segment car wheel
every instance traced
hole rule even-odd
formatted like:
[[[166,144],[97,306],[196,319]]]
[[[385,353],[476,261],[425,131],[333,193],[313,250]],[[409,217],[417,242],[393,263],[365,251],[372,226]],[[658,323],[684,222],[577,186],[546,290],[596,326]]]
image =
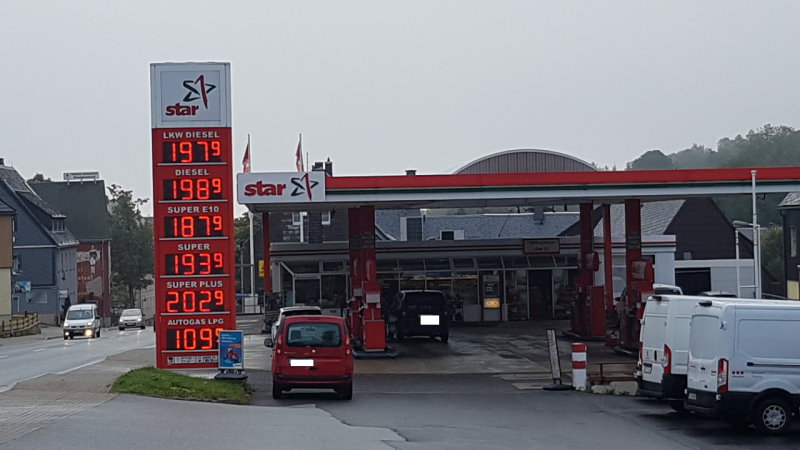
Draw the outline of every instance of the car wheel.
[[[75,337],[71,335],[70,334],[69,339],[73,339]]]
[[[770,434],[774,435],[786,433],[791,425],[792,414],[792,410],[789,403],[781,397],[771,397],[760,402],[754,411],[753,422],[757,430],[765,434]]]
[[[343,387],[339,388],[336,390],[338,398],[342,400],[352,400],[353,390],[352,381],[351,383]]]
[[[145,325],[141,325],[140,329],[144,330],[146,327]]]
[[[448,343],[449,337],[449,333],[447,333],[440,336],[442,342],[444,343]]]
[[[125,327],[124,326],[120,326],[119,329],[120,331],[124,331],[125,329]]]
[[[63,340],[68,340],[68,336],[65,335],[63,338],[65,339]]]
[[[272,395],[274,399],[281,399],[284,397],[283,392],[281,385],[275,382],[273,382],[272,391]]]
[[[94,337],[97,338],[99,338],[101,333],[101,331],[99,328],[96,332]]]

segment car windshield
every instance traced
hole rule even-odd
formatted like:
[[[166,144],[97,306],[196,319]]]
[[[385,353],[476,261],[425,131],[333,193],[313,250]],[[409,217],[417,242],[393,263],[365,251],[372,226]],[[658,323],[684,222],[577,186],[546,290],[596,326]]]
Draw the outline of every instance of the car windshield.
[[[71,320],[90,319],[93,317],[91,310],[70,310],[66,317],[67,320]]]
[[[128,309],[128,310],[124,310],[121,315],[122,316],[138,316],[142,314],[140,309]]]
[[[293,323],[289,325],[287,333],[287,345],[291,347],[303,347],[307,346],[326,347],[338,347],[341,343],[341,334],[339,326],[333,323],[307,323],[301,322],[299,323]]]

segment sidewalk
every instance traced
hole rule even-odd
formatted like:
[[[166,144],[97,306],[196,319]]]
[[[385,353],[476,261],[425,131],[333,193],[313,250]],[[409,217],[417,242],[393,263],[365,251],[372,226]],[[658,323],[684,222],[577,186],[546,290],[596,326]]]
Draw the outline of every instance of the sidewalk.
[[[40,324],[40,334],[35,334],[4,338],[0,338],[0,346],[11,345],[16,345],[29,342],[33,342],[42,340],[59,339],[63,337],[61,328],[53,325]]]

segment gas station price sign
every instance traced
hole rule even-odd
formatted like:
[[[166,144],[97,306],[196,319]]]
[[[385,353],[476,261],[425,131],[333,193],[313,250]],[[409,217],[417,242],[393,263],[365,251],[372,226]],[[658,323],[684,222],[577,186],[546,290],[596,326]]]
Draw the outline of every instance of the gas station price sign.
[[[159,368],[218,368],[219,333],[236,328],[234,272],[233,171],[230,119],[229,65],[215,63],[151,64],[152,123],[152,162],[153,172],[156,327],[156,363]]]

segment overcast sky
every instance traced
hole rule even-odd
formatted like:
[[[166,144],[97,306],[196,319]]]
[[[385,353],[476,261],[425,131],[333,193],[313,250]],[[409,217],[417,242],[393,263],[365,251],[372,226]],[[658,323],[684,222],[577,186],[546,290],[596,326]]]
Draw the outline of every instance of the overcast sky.
[[[401,174],[412,167],[422,174],[449,173],[472,160],[499,151],[520,148],[548,149],[619,169],[649,149],[676,152],[697,143],[716,148],[716,141],[771,123],[798,127],[800,116],[800,2],[796,1],[436,1],[191,1],[59,1],[3,0],[0,6],[0,119],[3,147],[1,155],[27,179],[38,173],[59,181],[69,171],[99,171],[107,185],[118,184],[138,197],[151,198],[149,63],[158,62],[217,61],[231,63],[235,170],[239,171],[248,133],[252,136],[252,171],[293,171],[298,132],[312,161],[332,158],[336,175]]]

